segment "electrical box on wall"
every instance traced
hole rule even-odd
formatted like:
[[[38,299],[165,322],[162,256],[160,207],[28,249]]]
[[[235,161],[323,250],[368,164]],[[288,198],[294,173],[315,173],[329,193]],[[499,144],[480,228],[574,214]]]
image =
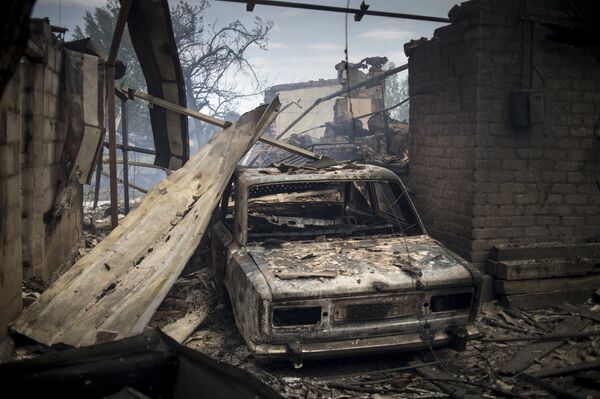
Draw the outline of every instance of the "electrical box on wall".
[[[510,104],[510,111],[511,121],[514,126],[521,127],[529,126],[535,124],[544,122],[544,94],[542,90],[519,90],[511,92],[509,100]]]

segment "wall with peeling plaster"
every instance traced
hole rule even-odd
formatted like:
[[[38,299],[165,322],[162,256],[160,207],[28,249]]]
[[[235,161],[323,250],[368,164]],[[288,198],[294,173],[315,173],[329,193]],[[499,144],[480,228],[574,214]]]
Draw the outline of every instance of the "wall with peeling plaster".
[[[279,134],[297,118],[308,107],[317,99],[331,94],[338,91],[342,88],[337,79],[322,80],[305,82],[294,84],[285,84],[272,87],[265,92],[265,102],[269,102],[278,94],[281,102],[284,106],[289,103],[296,101],[300,106],[293,104],[282,111],[270,128],[276,137]],[[319,104],[314,110],[296,124],[286,135],[286,137],[322,125],[327,122],[334,122],[334,104],[338,97]],[[315,138],[321,138],[326,128],[322,127],[306,133]]]
[[[592,147],[594,127],[600,116],[600,66],[597,49],[554,42],[547,39],[548,29],[536,24],[533,35],[533,68],[530,64],[530,23],[521,21],[520,0],[503,1],[481,0],[466,2],[451,11],[452,24],[436,30],[433,38],[405,46],[409,58],[411,166],[409,184],[415,192],[415,201],[430,233],[476,264],[482,265],[492,246],[502,243],[559,241],[576,242],[597,238],[600,234],[600,192],[594,180],[594,155]],[[529,74],[533,88],[544,92],[544,120],[527,128],[516,128],[511,124],[509,98],[511,91],[529,87]],[[526,1],[525,15],[557,22],[559,14],[542,1]],[[524,71],[521,75],[521,39],[524,47]]]

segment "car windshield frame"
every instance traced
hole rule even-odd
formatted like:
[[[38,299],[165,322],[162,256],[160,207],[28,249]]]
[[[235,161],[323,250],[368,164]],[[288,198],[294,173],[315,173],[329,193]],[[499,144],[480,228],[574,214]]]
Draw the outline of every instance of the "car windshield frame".
[[[338,236],[349,236],[394,234],[421,235],[426,233],[425,229],[405,186],[400,179],[387,179],[363,177],[358,178],[311,180],[277,181],[263,182],[249,185],[235,193],[235,205],[234,228],[236,239],[240,245],[244,245],[248,242],[258,242],[271,239],[284,237],[291,240],[296,239],[313,239],[317,236],[322,235],[333,237]],[[297,234],[293,232],[281,232],[275,231],[271,234],[253,234],[249,231],[248,226],[252,199],[250,195],[251,191],[259,186],[300,185],[305,183],[310,185],[323,184],[337,184],[343,186],[347,183],[363,183],[367,184],[374,219],[377,216],[389,219],[394,216],[381,211],[374,190],[376,183],[382,183],[391,189],[395,184],[399,194],[387,205],[394,206],[404,198],[404,209],[402,213],[408,211],[412,222],[408,227],[413,229],[417,233],[408,234],[406,226],[402,229],[399,225],[400,221],[395,221],[397,226],[390,226],[394,222],[390,220],[385,231],[380,224],[361,226],[354,228],[344,228],[316,229],[312,226],[306,229],[299,230]],[[347,203],[346,199],[342,198],[341,203]],[[238,184],[237,189],[241,188]]]

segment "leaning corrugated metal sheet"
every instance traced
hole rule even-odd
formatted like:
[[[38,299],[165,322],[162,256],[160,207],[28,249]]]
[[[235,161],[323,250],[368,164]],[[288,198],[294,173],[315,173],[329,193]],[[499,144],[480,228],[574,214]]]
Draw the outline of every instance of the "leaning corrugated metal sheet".
[[[135,210],[89,254],[80,260],[48,289],[12,325],[13,330],[46,345],[62,343],[74,346],[95,345],[98,336],[112,336],[117,339],[137,334],[142,331],[182,270],[200,241],[214,209],[239,159],[258,139],[266,127],[275,117],[280,102],[276,98],[269,106],[265,105],[245,114],[232,126],[213,136],[210,142],[183,167],[154,187]]]

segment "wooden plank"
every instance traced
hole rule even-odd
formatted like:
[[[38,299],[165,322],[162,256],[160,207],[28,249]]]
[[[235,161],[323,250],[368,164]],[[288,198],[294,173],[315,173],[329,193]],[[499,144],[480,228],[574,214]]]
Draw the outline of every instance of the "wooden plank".
[[[591,276],[575,277],[554,278],[521,280],[495,280],[495,292],[498,294],[508,295],[517,294],[524,294],[555,291],[566,291],[579,289],[582,290],[589,290],[591,292],[600,286],[600,275],[589,275]]]
[[[498,245],[492,248],[490,252],[490,259],[497,261],[552,258],[583,257],[600,257],[600,243],[579,243],[575,244],[553,243],[536,243],[532,244],[508,244]]]
[[[499,366],[498,371],[503,374],[514,374],[522,372],[532,364],[563,344],[564,340],[558,341],[535,342],[519,349],[513,358]],[[589,321],[580,319],[576,317],[567,317],[553,329],[552,334],[564,334],[574,330],[579,331],[591,324]]]
[[[169,324],[162,328],[162,331],[179,343],[183,344],[187,339],[198,327],[206,318],[215,305],[214,301],[210,301],[207,303],[203,303],[189,310],[184,317]]]
[[[512,308],[516,308],[524,310],[531,310],[560,305],[566,301],[570,303],[582,303],[592,296],[592,291],[588,290],[574,289],[576,290],[564,291],[565,290],[548,292],[525,294],[500,296],[499,303],[504,306]]]
[[[495,261],[488,259],[486,263],[486,273],[502,280],[519,280],[543,278],[585,275],[591,273],[600,273],[600,259],[574,257],[576,258],[558,258],[527,260],[499,261]]]
[[[46,345],[62,343],[74,346],[93,345],[99,331],[116,331],[115,340],[142,332],[153,314],[168,292],[201,240],[214,208],[218,203],[239,159],[255,142],[274,117],[280,104],[277,98],[269,106],[265,105],[243,115],[233,126],[214,136],[188,163],[155,186],[135,209],[103,240],[86,256],[82,258],[47,290],[12,325],[13,330]]]
[[[517,379],[522,382],[542,389],[548,392],[557,398],[564,399],[586,399],[587,396],[578,392],[572,392],[561,386],[555,385],[548,382],[532,376],[527,374],[522,374],[518,376],[517,375]]]
[[[561,305],[561,309],[562,308],[573,315],[575,315],[589,319],[595,321],[600,322],[600,313],[597,313],[590,310],[581,306],[577,306],[567,302],[565,302]]]
[[[574,365],[570,365],[558,367],[547,368],[530,374],[532,376],[538,378],[546,378],[555,377],[573,374],[584,371],[600,368],[600,360],[595,360],[597,361],[583,362]]]

